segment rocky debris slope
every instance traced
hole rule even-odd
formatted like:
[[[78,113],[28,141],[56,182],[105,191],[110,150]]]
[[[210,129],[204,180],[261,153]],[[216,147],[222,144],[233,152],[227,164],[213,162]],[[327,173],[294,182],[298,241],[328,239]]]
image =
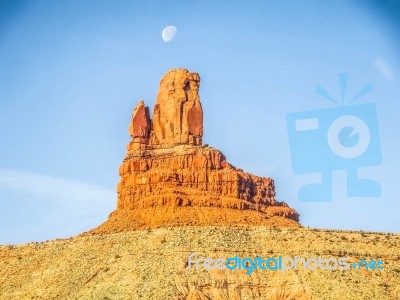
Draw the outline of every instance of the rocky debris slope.
[[[398,250],[400,235],[342,231],[324,231],[302,228],[273,228],[256,225],[244,227],[220,226],[182,227],[168,227],[104,235],[99,235],[14,246],[0,246],[0,299],[61,299],[156,300],[278,300],[375,299],[400,300],[400,259]],[[193,252],[197,253],[196,257],[226,258],[236,256],[253,258],[259,255],[264,258],[273,257],[302,257],[307,259],[313,257],[348,257],[351,262],[363,259],[381,259],[384,263],[384,270],[369,270],[353,268],[347,271],[332,270],[289,270],[283,275],[281,271],[257,270],[247,276],[244,270],[206,270],[202,265],[197,271],[194,266],[188,268],[188,255]]]
[[[175,69],[168,72],[161,81],[152,118],[143,100],[135,107],[129,127],[129,132],[132,139],[128,145],[127,153],[119,171],[121,178],[118,188],[117,208],[103,225],[91,231],[91,233],[105,233],[130,230],[140,228],[167,226],[227,224],[258,224],[282,226],[298,226],[299,215],[285,203],[275,200],[275,188],[273,179],[249,174],[229,164],[223,154],[216,149],[202,144],[203,128],[203,113],[199,95],[200,76],[185,69]]]

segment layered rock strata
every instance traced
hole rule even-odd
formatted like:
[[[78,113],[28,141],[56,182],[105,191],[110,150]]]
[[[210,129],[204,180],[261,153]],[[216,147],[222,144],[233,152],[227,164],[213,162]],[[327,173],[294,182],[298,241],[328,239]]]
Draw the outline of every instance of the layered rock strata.
[[[191,225],[267,224],[275,226],[298,226],[299,215],[285,203],[275,200],[275,188],[273,179],[249,174],[229,164],[223,154],[216,149],[202,144],[203,128],[203,113],[199,95],[200,76],[185,69],[175,69],[168,72],[161,80],[152,119],[150,117],[149,110],[142,99],[134,110],[129,127],[129,132],[132,139],[128,145],[127,154],[119,170],[121,179],[117,189],[118,193],[117,208],[105,223],[91,232],[121,231],[153,227]]]

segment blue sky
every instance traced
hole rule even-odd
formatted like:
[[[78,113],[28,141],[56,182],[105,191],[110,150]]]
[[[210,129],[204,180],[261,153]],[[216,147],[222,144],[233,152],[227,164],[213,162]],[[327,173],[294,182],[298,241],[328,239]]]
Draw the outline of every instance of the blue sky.
[[[396,21],[397,7],[389,1],[384,5],[371,1],[153,1],[2,1],[0,5],[0,243],[18,243],[71,236],[101,223],[115,207],[118,172],[129,138],[127,128],[133,108],[141,97],[153,109],[159,81],[167,69],[181,67],[198,72],[202,78],[200,90],[204,113],[204,142],[221,150],[232,164],[258,175],[274,177],[277,188],[277,199],[285,201],[300,212],[302,225],[313,227],[399,232],[400,191],[396,180],[400,166],[398,129],[400,125],[399,44],[395,37],[399,32]],[[377,109],[383,164],[359,170],[363,175],[379,182],[382,188],[382,196],[374,198],[348,198],[345,192],[344,171],[334,173],[334,200],[327,203],[307,203],[299,201],[297,195],[300,186],[318,179],[318,175],[295,175],[292,171],[286,117],[288,113],[335,107],[315,92],[316,85],[321,85],[335,97],[340,98],[338,73],[348,73],[347,94],[353,95],[368,82],[372,85],[373,91],[359,99],[357,103],[375,103]],[[164,44],[160,33],[166,25],[175,25],[178,29],[176,39]]]

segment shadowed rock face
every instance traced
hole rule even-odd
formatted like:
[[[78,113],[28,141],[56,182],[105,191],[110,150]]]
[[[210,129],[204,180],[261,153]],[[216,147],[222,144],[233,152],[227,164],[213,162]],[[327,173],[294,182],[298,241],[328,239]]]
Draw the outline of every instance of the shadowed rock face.
[[[134,110],[129,127],[129,131],[132,138],[125,158],[119,170],[121,178],[117,188],[118,194],[117,208],[105,223],[92,232],[105,232],[126,231],[140,228],[168,226],[230,224],[258,224],[280,226],[298,226],[299,214],[283,202],[276,201],[274,181],[270,178],[261,177],[250,174],[229,164],[224,156],[219,150],[202,144],[203,126],[203,114],[199,94],[200,78],[197,73],[192,73],[184,69],[175,69],[168,72],[161,80],[153,115],[153,120],[150,119],[149,110],[142,99]]]
[[[142,99],[135,108],[133,113],[131,122],[129,126],[129,132],[132,139],[138,143],[147,144],[149,138],[151,127],[151,123],[149,111],[148,107],[145,106]]]

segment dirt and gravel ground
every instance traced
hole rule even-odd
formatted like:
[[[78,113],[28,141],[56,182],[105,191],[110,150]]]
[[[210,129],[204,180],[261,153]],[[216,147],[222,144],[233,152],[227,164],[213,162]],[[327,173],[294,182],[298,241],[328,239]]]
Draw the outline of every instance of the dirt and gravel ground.
[[[274,229],[260,226],[234,227],[172,227],[104,235],[98,235],[13,246],[0,246],[0,299],[169,299],[189,300],[198,299],[351,299],[400,299],[400,235],[343,231],[327,231],[303,228]],[[295,256],[307,258],[316,257],[348,257],[352,263],[362,259],[381,259],[384,263],[384,270],[351,269],[347,271],[315,270],[291,270],[282,275],[282,271],[257,270],[247,276],[244,270],[224,270],[188,269],[187,260],[190,252],[196,252],[198,256],[217,258],[234,256],[245,257],[288,257]]]

